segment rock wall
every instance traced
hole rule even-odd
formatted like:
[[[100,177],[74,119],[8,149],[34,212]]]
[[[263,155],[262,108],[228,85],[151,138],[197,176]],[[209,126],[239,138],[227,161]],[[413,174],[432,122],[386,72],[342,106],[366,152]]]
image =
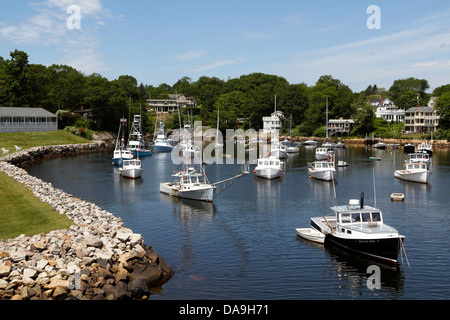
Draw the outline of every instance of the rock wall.
[[[151,288],[159,287],[173,276],[174,272],[152,248],[144,243],[142,236],[125,227],[121,219],[91,203],[78,199],[27,173],[22,167],[53,157],[73,155],[82,153],[103,151],[108,146],[103,141],[90,144],[59,146],[37,147],[0,158],[0,170],[28,188],[42,201],[46,202],[61,214],[67,215],[74,223],[70,228],[31,236],[20,235],[14,239],[0,240],[0,299],[5,300],[38,300],[42,299],[55,300],[69,299],[86,300],[145,299],[150,295]]]

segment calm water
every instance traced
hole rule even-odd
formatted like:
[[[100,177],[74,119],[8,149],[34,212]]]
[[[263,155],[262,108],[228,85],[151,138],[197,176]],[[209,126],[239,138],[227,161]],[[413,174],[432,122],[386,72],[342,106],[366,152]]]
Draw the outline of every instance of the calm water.
[[[307,163],[313,159],[314,148],[302,147],[299,153],[287,159],[287,172],[281,180],[261,180],[252,173],[240,179],[214,199],[214,204],[191,201],[180,201],[159,193],[159,183],[171,180],[171,171],[179,169],[171,163],[170,154],[156,154],[143,160],[144,171],[141,179],[133,181],[120,177],[117,169],[111,163],[112,154],[106,153],[46,161],[28,170],[32,174],[75,196],[94,203],[122,218],[126,226],[143,235],[146,243],[154,248],[176,272],[175,276],[149,298],[155,300],[188,299],[444,299],[450,298],[450,247],[447,237],[450,233],[449,191],[450,187],[450,158],[447,150],[436,150],[432,158],[432,174],[427,185],[401,181],[394,178],[394,169],[400,169],[405,156],[402,150],[380,150],[351,146],[337,152],[337,159],[347,161],[351,166],[337,169],[336,178],[337,204],[346,204],[350,198],[359,198],[361,192],[365,192],[365,204],[374,205],[373,172],[376,178],[376,206],[383,210],[385,223],[393,226],[406,236],[405,247],[407,255],[399,267],[391,267],[329,247],[304,241],[296,236],[295,228],[308,227],[312,216],[328,214],[335,201],[332,183],[310,179],[307,174]],[[210,182],[222,180],[238,172],[240,165],[211,165],[206,168]],[[374,264],[381,268],[381,288],[370,290],[367,286],[367,267]],[[391,202],[390,195],[393,191],[405,193],[405,202]],[[378,156],[382,161],[370,161],[369,156]]]

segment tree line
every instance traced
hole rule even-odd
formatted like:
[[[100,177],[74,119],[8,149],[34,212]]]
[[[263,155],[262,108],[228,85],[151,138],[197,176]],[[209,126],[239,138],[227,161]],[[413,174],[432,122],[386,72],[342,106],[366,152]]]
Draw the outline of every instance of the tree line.
[[[195,116],[195,120],[201,120],[204,125],[216,126],[217,113],[220,109],[220,129],[253,128],[262,128],[262,116],[269,116],[275,108],[285,114],[284,128],[288,127],[291,115],[293,129],[296,135],[307,136],[324,134],[326,99],[328,98],[329,118],[352,118],[356,120],[352,135],[364,136],[373,132],[376,126],[374,109],[368,101],[379,96],[391,98],[398,107],[406,109],[420,104],[425,106],[431,96],[439,96],[437,107],[441,116],[441,128],[449,131],[450,84],[440,86],[431,93],[426,93],[429,88],[428,80],[412,78],[395,80],[388,90],[370,84],[363,92],[354,92],[340,80],[328,75],[321,76],[314,85],[309,86],[304,83],[292,84],[282,77],[261,73],[253,73],[226,80],[204,76],[195,81],[187,77],[182,78],[172,85],[164,83],[157,86],[140,83],[131,75],[123,75],[111,81],[97,73],[86,75],[70,66],[56,64],[49,66],[29,63],[28,54],[22,51],[16,50],[10,53],[9,59],[0,58],[0,106],[39,107],[54,113],[64,110],[70,114],[81,109],[91,109],[100,121],[91,124],[94,130],[117,131],[119,118],[137,114],[145,115],[148,98],[167,99],[169,94],[176,93],[194,97],[200,107]],[[62,126],[77,120],[70,118],[60,120]],[[145,127],[150,132],[152,125],[146,116]],[[165,126],[174,128],[179,125],[175,120]]]

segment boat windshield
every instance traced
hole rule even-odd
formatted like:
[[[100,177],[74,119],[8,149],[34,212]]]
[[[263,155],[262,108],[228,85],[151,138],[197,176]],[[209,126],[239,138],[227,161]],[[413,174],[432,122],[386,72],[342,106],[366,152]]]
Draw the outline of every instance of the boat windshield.
[[[339,221],[341,224],[345,224],[366,222],[382,222],[381,213],[382,212],[376,211],[373,212],[357,212],[349,213],[351,212],[340,213],[339,216]]]

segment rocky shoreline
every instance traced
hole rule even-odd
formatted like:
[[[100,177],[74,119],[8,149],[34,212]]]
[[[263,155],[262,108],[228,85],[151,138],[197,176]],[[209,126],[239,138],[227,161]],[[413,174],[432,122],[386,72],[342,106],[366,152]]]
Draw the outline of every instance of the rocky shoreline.
[[[151,288],[158,288],[172,277],[174,272],[152,248],[145,244],[142,236],[125,227],[121,219],[91,203],[84,201],[53,187],[51,184],[29,175],[23,168],[37,162],[49,158],[74,155],[82,153],[106,151],[109,147],[105,142],[99,141],[94,143],[59,146],[37,147],[12,154],[0,159],[0,170],[28,188],[42,201],[47,203],[61,214],[66,214],[74,223],[70,228],[32,236],[21,235],[13,239],[0,240],[0,299],[5,300],[97,300],[148,299]]]

